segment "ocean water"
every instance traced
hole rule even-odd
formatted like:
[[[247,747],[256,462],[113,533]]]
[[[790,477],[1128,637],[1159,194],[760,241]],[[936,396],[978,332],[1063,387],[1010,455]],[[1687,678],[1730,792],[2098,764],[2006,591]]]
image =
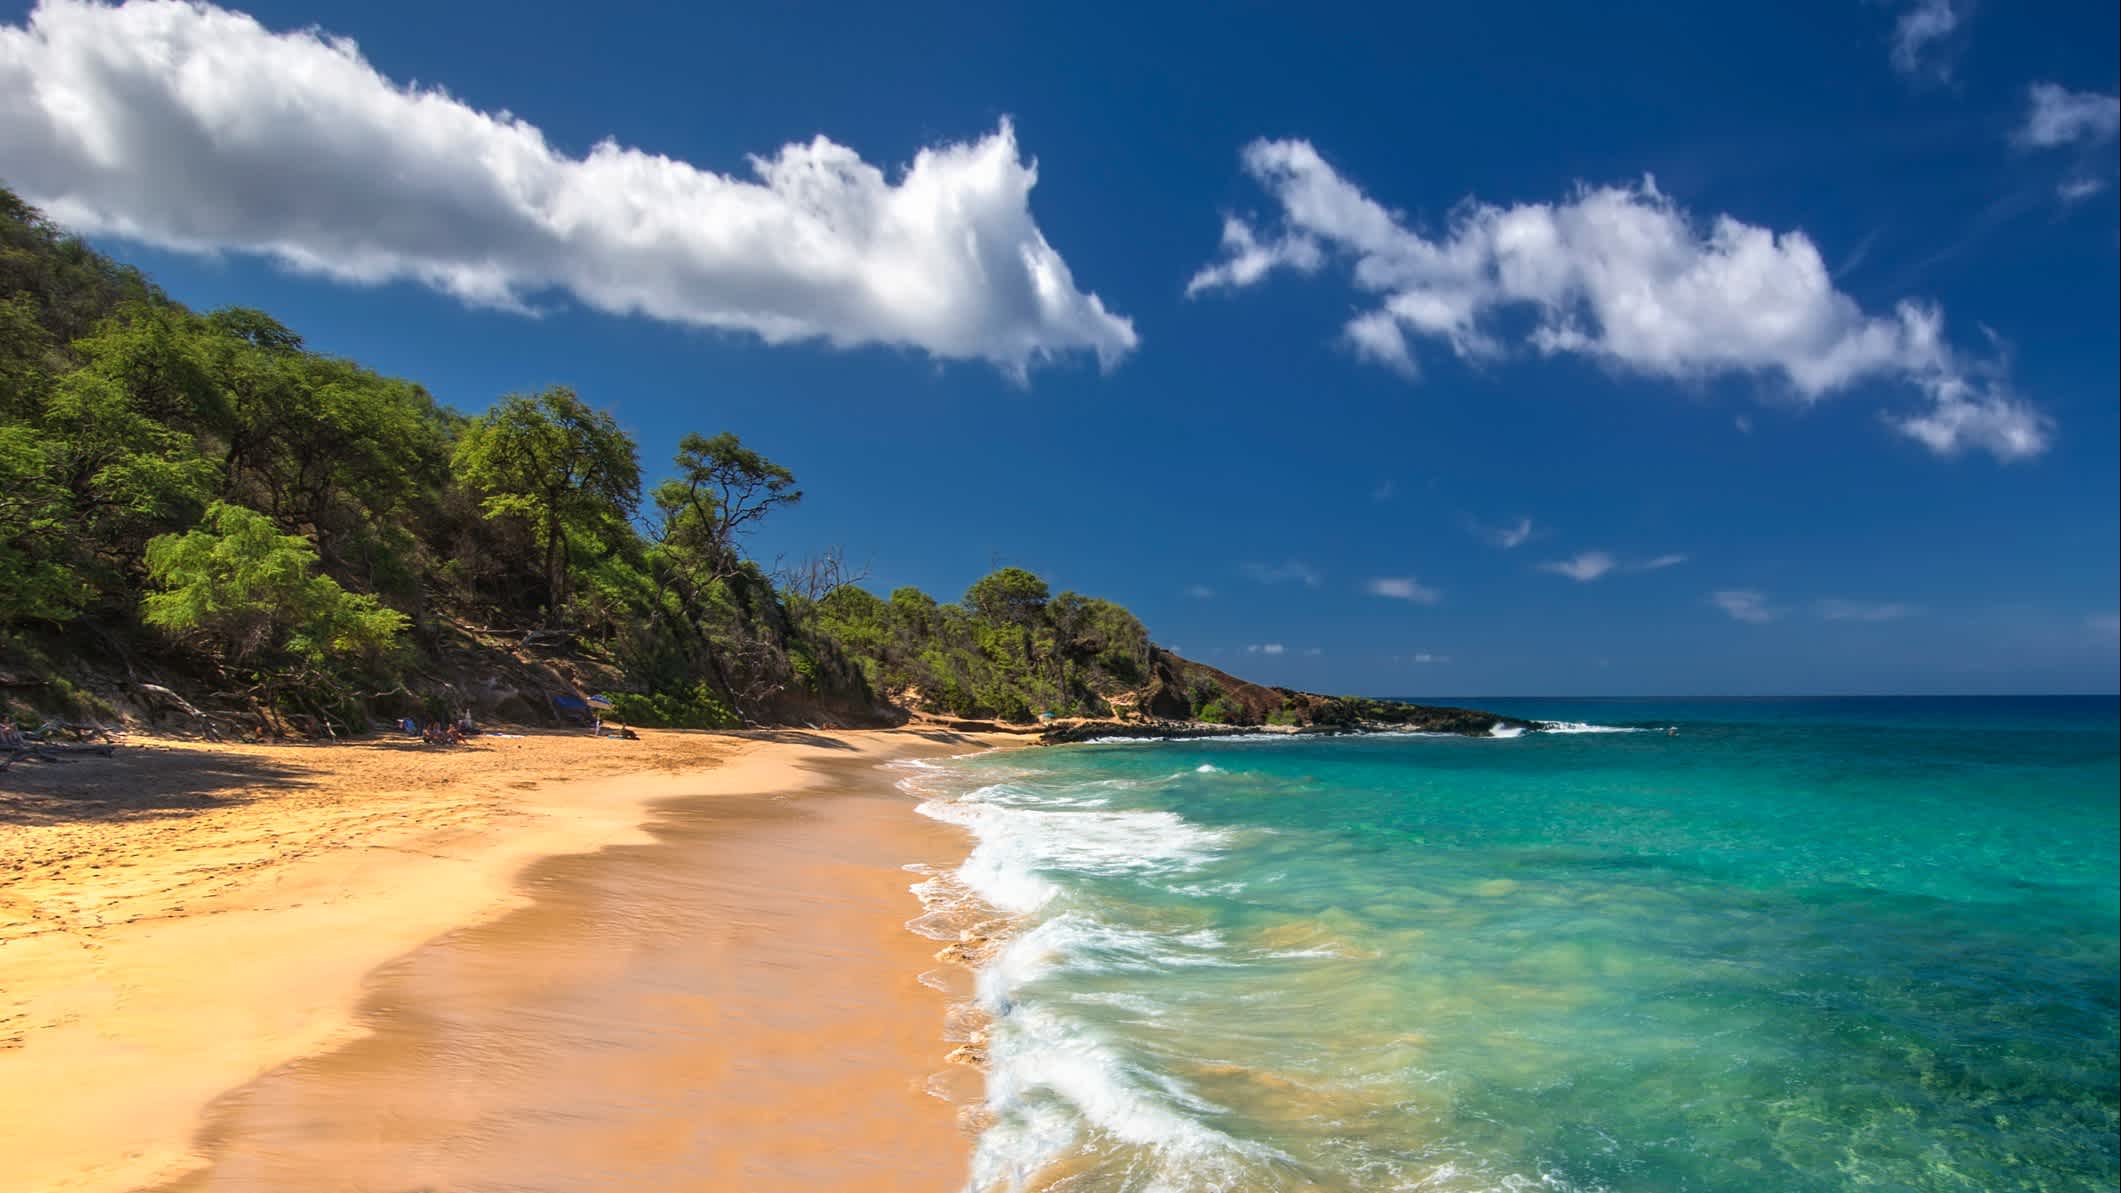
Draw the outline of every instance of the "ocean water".
[[[977,973],[977,1001],[988,1016],[987,1127],[977,1143],[972,1189],[1083,1193],[1272,1190],[2113,1190],[2118,1184],[2117,791],[2121,762],[2114,698],[1695,702],[1483,701],[1481,706],[1555,723],[1549,731],[1483,739],[1411,736],[1108,744],[984,755],[911,769],[904,779],[929,815],[968,827],[977,841],[964,866],[923,883],[931,929],[967,923],[971,896],[1012,924]]]

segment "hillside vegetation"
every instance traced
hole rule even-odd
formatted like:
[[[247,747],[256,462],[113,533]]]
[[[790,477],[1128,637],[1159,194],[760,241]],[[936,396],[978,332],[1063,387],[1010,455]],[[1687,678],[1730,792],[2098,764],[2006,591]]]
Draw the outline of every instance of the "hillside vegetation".
[[[882,598],[843,580],[833,555],[773,574],[744,553],[746,534],[803,495],[793,474],[726,433],[690,433],[652,480],[612,415],[565,386],[503,397],[475,418],[440,406],[422,387],[307,348],[297,332],[256,309],[192,312],[0,189],[0,704],[11,717],[103,722],[124,716],[181,728],[279,735],[361,732],[377,719],[474,713],[535,724],[578,710],[584,693],[609,693],[619,716],[642,724],[697,727],[804,722],[890,724],[912,709],[977,719],[1129,715],[1238,724],[1331,724],[1365,719],[1324,698],[1252,685],[1161,651],[1128,610],[1004,567],[949,604],[907,587]]]

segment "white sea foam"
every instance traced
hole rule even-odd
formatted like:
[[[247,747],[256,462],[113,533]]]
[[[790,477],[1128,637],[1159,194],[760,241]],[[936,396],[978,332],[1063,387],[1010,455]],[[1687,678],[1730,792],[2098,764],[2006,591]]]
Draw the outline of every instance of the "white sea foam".
[[[990,1052],[988,1105],[996,1124],[981,1136],[974,1158],[974,1188],[1016,1188],[1054,1158],[1076,1147],[1085,1126],[1132,1145],[1153,1149],[1156,1168],[1141,1189],[1237,1188],[1267,1167],[1291,1162],[1285,1154],[1261,1143],[1239,1140],[1202,1120],[1222,1110],[1173,1079],[1128,1061],[1092,1028],[1038,1007],[1023,1007],[996,1024]]]
[[[1494,738],[1514,738],[1522,736],[1525,731],[1521,726],[1508,726],[1498,721],[1489,730],[1487,736]]]
[[[1208,763],[1204,763],[1195,768],[1195,772],[1201,774],[1207,774],[1222,773],[1220,768]]]
[[[1540,732],[1551,734],[1592,734],[1652,732],[1654,730],[1637,727],[1621,727],[1570,721],[1542,721],[1537,723]]]
[[[993,1120],[976,1145],[972,1189],[1013,1189],[1094,1135],[1150,1151],[1130,1172],[1129,1187],[1148,1193],[1243,1187],[1290,1159],[1269,1146],[1232,1137],[1208,1121],[1221,1111],[1173,1079],[1134,1059],[1062,1003],[1038,993],[1033,984],[1052,973],[1139,974],[1242,964],[1240,953],[1213,930],[1165,931],[1125,926],[1098,919],[1092,906],[1061,898],[1073,879],[1088,876],[1184,881],[1230,845],[1230,833],[1194,824],[1173,812],[1108,808],[1121,791],[1177,784],[1216,767],[1153,779],[1109,779],[1060,787],[1039,784],[1036,772],[978,766],[911,771],[901,786],[925,798],[918,810],[934,819],[963,826],[975,836],[972,852],[954,871],[929,871],[915,889],[929,909],[917,928],[950,940],[984,906],[1035,921],[988,954],[974,979],[975,1001],[991,1019],[986,1101]],[[1104,1001],[1144,1021],[1164,1013],[1153,998],[1116,992]]]
[[[956,873],[957,879],[999,909],[1024,914],[1044,906],[1060,889],[1046,875],[1054,872],[1104,876],[1184,871],[1213,858],[1227,834],[1194,825],[1173,813],[1156,811],[1048,811],[981,801],[975,795],[956,802],[929,800],[917,809],[925,816],[971,829],[978,843]]]

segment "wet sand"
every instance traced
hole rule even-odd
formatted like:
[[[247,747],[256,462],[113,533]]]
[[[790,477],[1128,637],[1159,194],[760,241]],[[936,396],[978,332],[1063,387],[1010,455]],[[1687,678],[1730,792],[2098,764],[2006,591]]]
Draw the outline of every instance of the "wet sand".
[[[966,752],[984,743],[950,734],[793,734],[771,743],[705,735],[664,748],[669,773],[539,786],[491,758],[461,762],[460,791],[389,796],[353,786],[350,807],[321,795],[345,777],[313,754],[307,799],[245,821],[234,811],[174,825],[156,815],[99,826],[35,823],[0,856],[10,880],[0,971],[13,1047],[0,1049],[0,1152],[22,1189],[119,1189],[159,1180],[172,1189],[956,1189],[964,1179],[967,1142],[931,1085],[975,1096],[978,1075],[943,1065],[946,996],[919,983],[935,946],[903,929],[919,911],[908,862],[953,863],[964,849],[952,830],[920,818],[877,766],[889,757]],[[190,850],[228,865],[221,883],[158,895]],[[596,759],[608,747],[569,740],[550,748]],[[0,822],[0,837],[25,821],[16,804]]]

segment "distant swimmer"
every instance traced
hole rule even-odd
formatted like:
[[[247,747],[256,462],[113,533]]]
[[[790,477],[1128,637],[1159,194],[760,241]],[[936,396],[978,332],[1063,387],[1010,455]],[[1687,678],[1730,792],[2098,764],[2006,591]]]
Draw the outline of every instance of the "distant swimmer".
[[[1667,736],[1676,736],[1677,732],[1676,727],[1667,727]]]

